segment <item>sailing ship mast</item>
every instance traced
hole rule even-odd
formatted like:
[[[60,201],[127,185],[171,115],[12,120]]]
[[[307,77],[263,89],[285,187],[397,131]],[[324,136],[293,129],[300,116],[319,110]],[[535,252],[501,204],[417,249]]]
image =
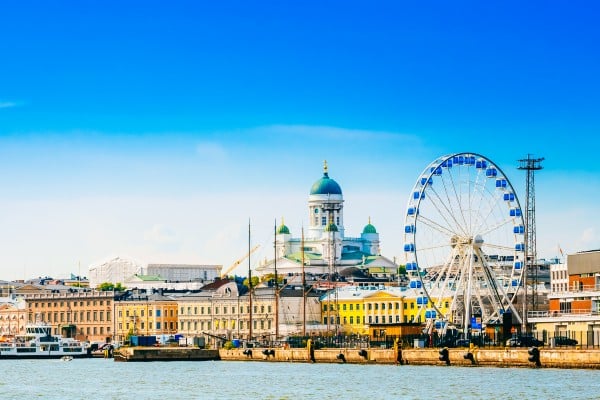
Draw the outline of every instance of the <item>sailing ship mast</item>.
[[[303,325],[302,336],[306,336],[306,282],[305,271],[304,248],[304,230],[302,226],[301,241],[301,251],[302,273],[302,287],[303,309]]]
[[[277,341],[279,337],[279,293],[277,267],[277,223],[275,218],[274,233],[274,274],[275,288],[274,292],[275,296],[275,341]]]
[[[251,248],[251,239],[250,221],[249,219],[248,230],[248,248],[249,252],[248,261],[248,276],[249,298],[249,340],[252,341],[252,319],[253,315],[252,294],[252,285],[251,262],[251,258],[250,254]]]

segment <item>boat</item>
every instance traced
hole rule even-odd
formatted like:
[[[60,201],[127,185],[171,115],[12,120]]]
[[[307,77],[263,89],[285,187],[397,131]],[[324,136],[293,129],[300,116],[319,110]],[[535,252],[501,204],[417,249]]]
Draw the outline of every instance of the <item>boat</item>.
[[[70,356],[65,355],[60,358],[61,361],[72,361],[73,359],[73,357],[69,355]]]
[[[91,351],[87,344],[73,338],[66,338],[61,335],[51,335],[52,326],[44,322],[29,323],[25,327],[25,334],[20,335],[16,335],[12,341],[4,342],[0,343],[0,359],[60,359],[64,357],[76,358],[91,357]]]

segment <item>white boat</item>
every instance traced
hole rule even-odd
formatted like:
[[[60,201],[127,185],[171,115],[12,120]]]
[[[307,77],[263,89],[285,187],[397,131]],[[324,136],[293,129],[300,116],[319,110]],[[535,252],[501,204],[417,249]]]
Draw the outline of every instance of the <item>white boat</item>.
[[[17,359],[52,358],[59,359],[65,356],[73,358],[85,357],[89,357],[91,352],[85,343],[72,338],[64,338],[60,335],[51,335],[51,325],[43,322],[28,324],[25,328],[26,332],[22,335],[16,335],[12,341],[0,343],[0,359]]]

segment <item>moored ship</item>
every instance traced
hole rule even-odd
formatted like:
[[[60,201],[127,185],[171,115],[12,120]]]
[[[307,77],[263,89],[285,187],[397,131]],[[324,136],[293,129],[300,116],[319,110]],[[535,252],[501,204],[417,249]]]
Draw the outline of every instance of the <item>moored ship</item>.
[[[26,325],[24,335],[16,335],[12,341],[0,343],[0,359],[50,359],[54,358],[59,359],[65,356],[75,358],[90,357],[91,352],[87,344],[73,338],[66,338],[61,335],[51,335],[51,325],[41,322]]]

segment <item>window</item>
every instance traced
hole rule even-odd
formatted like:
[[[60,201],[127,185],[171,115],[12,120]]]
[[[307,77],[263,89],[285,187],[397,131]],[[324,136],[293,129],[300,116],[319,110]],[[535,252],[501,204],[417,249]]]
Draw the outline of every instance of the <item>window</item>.
[[[197,315],[198,313],[198,308],[196,307],[194,307],[194,315]]]
[[[215,307],[215,312],[214,312],[216,315],[219,314],[219,307]]]
[[[119,310],[118,314],[119,318],[122,318],[122,310]]]
[[[104,321],[104,312],[102,311],[100,311],[100,321]]]
[[[109,311],[106,312],[106,317],[107,321],[111,321],[111,312]]]
[[[349,306],[349,310],[352,311],[353,311],[353,306],[352,302]]]
[[[141,317],[144,317],[144,309],[142,309],[140,313]]]
[[[354,317],[352,316],[349,317],[350,324],[353,324],[354,322]]]
[[[321,225],[324,226],[325,226],[327,221],[326,220],[326,216],[324,216],[322,217],[322,221]]]
[[[223,309],[223,314],[227,314],[227,307],[224,306]]]
[[[346,311],[346,304],[343,304],[342,307],[343,310]]]
[[[160,317],[161,315],[161,311],[162,310],[158,309],[156,311],[156,317]]]
[[[159,330],[161,329],[161,322],[156,322],[156,329]]]
[[[271,313],[272,311],[272,306],[270,305],[266,308],[268,309],[268,313]]]

